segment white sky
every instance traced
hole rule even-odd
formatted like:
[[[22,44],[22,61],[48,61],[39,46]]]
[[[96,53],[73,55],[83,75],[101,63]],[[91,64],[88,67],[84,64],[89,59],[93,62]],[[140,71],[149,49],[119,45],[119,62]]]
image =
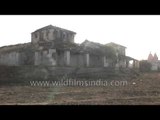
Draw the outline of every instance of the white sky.
[[[139,60],[146,59],[151,51],[154,55],[155,51],[160,58],[160,15],[0,15],[0,46],[17,44],[22,43],[31,42],[31,32],[35,31],[35,30],[40,28],[51,24],[51,25],[59,27],[73,31],[77,33],[75,37],[75,42],[80,43],[87,39],[94,42],[98,42],[102,44],[105,44],[110,42],[114,42],[122,45],[127,47],[126,51],[126,55],[134,58]]]

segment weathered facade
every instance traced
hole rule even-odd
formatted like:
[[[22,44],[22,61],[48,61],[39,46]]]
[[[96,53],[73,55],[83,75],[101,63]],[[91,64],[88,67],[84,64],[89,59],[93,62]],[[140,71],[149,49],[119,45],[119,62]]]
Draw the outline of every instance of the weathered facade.
[[[68,30],[57,27],[50,25],[45,27],[44,27],[35,31],[36,32],[31,33],[32,39],[31,43],[32,42],[33,43],[48,42],[53,41],[58,41],[65,42],[65,41],[74,43],[74,37],[76,33]]]
[[[128,67],[128,61],[131,60],[137,61],[136,60],[126,56],[125,51],[126,47],[114,43],[110,43],[106,45],[104,45],[86,40],[81,44],[80,45],[75,43],[74,42],[74,37],[76,33],[72,31],[50,25],[45,27],[44,27],[35,31],[31,33],[31,42],[26,44],[9,46],[1,47],[0,50],[0,64],[3,65],[15,66],[22,65],[48,66],[63,67],[112,67],[115,63],[117,68],[122,67]],[[111,46],[116,52],[116,61],[113,61],[112,57],[109,56],[106,50],[107,46]]]

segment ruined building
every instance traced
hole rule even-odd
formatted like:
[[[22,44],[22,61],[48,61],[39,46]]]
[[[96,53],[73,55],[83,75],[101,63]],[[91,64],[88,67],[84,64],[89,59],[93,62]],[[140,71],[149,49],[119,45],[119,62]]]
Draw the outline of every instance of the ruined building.
[[[76,34],[75,32],[57,27],[50,25],[45,27],[44,27],[35,31],[31,33],[31,42],[29,43],[14,45],[1,47],[0,50],[0,65],[16,66],[25,65],[40,66],[38,65],[45,66],[67,67],[109,67],[124,68],[128,67],[129,63],[129,61],[133,60],[133,67],[134,67],[138,68],[139,66],[138,61],[133,58],[126,56],[125,51],[126,47],[115,43],[109,43],[105,45],[104,45],[86,40],[82,43],[81,44],[77,44],[74,42],[74,38]],[[113,48],[111,52],[111,49],[108,48]],[[114,56],[114,52],[116,53]]]

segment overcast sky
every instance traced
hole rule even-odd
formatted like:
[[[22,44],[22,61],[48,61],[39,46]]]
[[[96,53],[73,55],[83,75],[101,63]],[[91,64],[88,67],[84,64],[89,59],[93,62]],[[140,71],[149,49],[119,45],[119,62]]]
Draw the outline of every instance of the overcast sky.
[[[154,55],[155,51],[160,59],[160,15],[62,15],[11,15],[0,15],[0,46],[10,45],[29,42],[31,41],[31,32],[35,31],[35,30],[40,28],[51,24],[51,25],[59,27],[73,31],[77,33],[75,37],[75,42],[80,43],[87,39],[94,42],[98,42],[102,44],[105,44],[110,42],[114,42],[122,45],[127,47],[126,51],[126,55],[134,58],[140,60],[147,59],[148,55],[151,51]]]

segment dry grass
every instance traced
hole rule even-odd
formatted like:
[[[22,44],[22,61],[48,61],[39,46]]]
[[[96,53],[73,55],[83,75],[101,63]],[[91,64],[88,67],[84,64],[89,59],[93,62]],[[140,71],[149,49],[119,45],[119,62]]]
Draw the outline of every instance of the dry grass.
[[[66,105],[70,104],[77,105],[81,104],[94,105],[126,105],[145,105],[160,104],[160,73],[151,73],[147,74],[144,74],[134,79],[128,80],[127,85],[123,86],[119,86],[91,87],[42,87],[20,86],[0,86],[0,104],[5,105],[15,104],[22,105],[20,104],[33,105],[40,105],[38,104],[45,105],[51,104]]]

